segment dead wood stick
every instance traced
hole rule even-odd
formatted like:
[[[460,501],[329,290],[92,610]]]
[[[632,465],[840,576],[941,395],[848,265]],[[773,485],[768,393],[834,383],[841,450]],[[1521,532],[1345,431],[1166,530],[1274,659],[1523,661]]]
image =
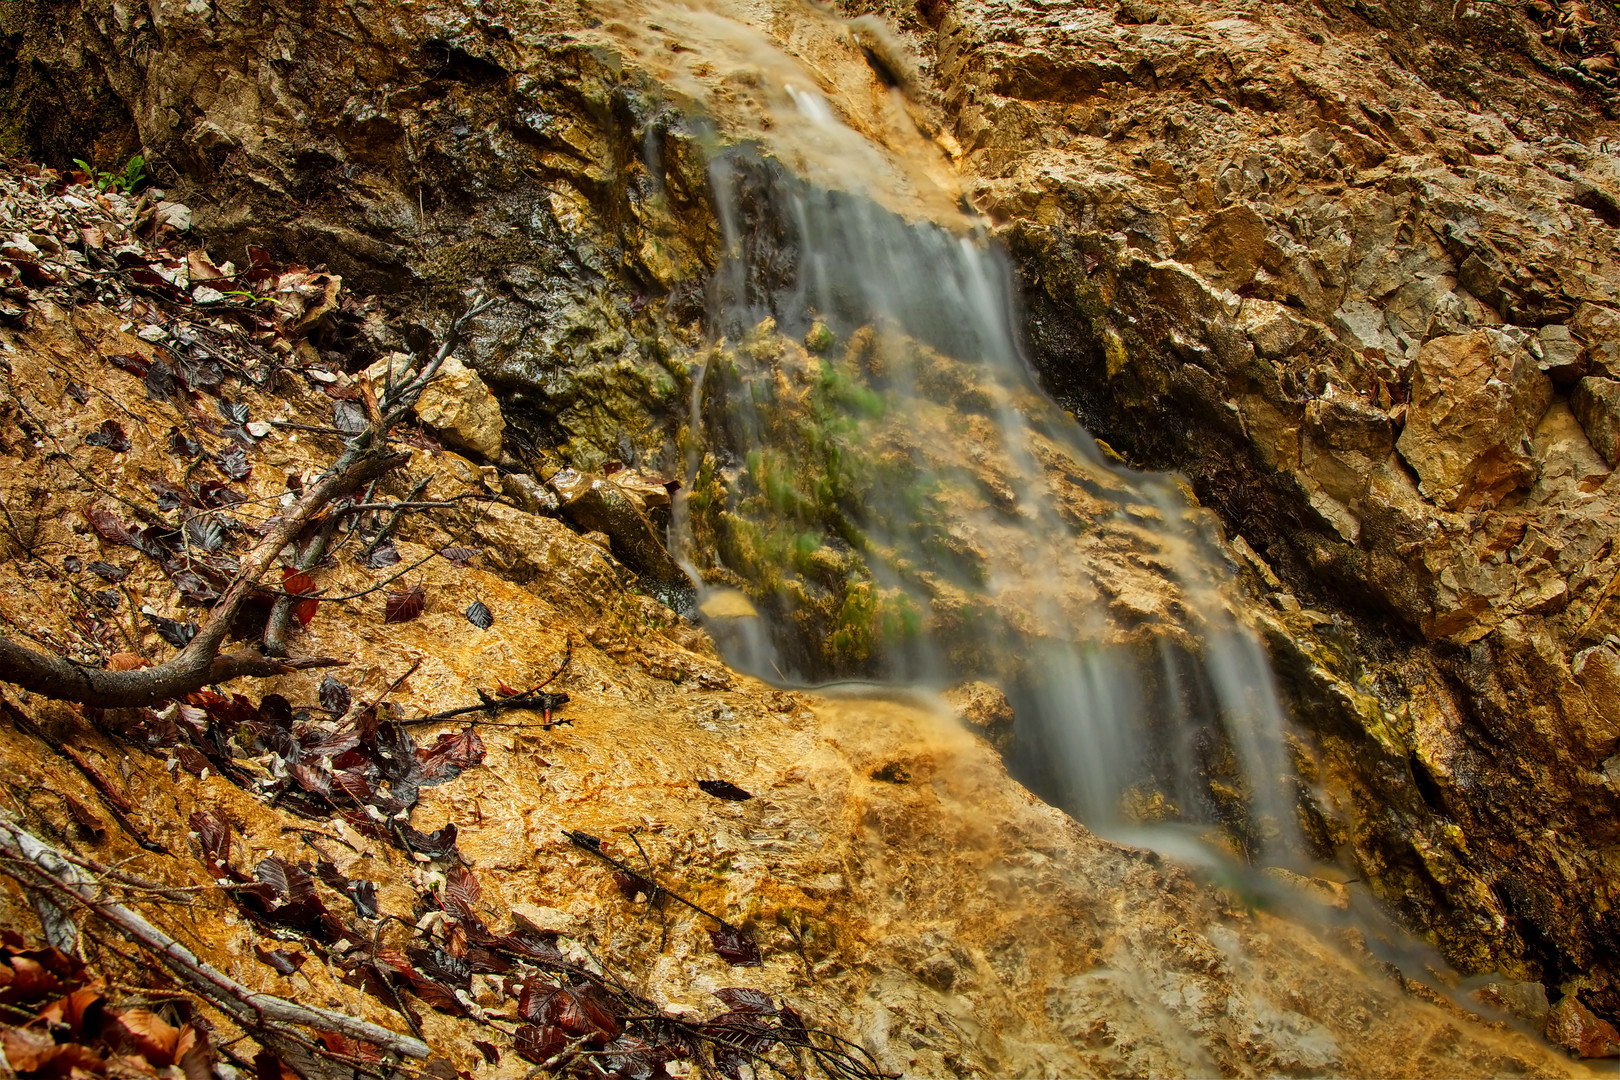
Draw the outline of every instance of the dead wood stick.
[[[396,506],[390,518],[358,556],[358,561],[365,562],[381,544],[387,540],[397,528],[403,516],[404,508]],[[410,490],[404,502],[409,503],[417,501],[426,489],[432,478],[431,475],[417,480]]]
[[[421,1039],[401,1035],[377,1025],[340,1012],[299,1004],[276,996],[255,992],[200,959],[188,948],[127,907],[98,898],[98,882],[65,859],[61,854],[6,818],[0,817],[0,849],[31,864],[32,870],[53,887],[71,895],[134,942],[156,955],[175,975],[202,996],[237,1016],[252,1015],[270,1021],[338,1032],[402,1056],[425,1059],[431,1051]]]
[[[284,656],[286,652],[285,639],[294,608],[294,594],[282,593],[274,602],[263,636],[263,650],[266,655],[276,657]],[[331,514],[308,543],[296,561],[296,570],[305,574],[319,565],[325,554],[338,522],[338,515]]]

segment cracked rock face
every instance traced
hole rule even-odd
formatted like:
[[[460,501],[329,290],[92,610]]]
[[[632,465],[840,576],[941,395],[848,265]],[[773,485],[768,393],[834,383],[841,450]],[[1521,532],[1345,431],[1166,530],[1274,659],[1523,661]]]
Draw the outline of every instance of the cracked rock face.
[[[918,50],[914,106],[967,176],[1019,266],[1032,356],[1058,398],[1135,465],[1180,468],[1225,523],[1251,589],[1275,609],[1261,621],[1302,730],[1295,758],[1309,786],[1305,831],[1324,854],[1335,852],[1458,967],[1544,984],[1555,999],[1548,1032],[1581,1053],[1605,1053],[1620,1012],[1620,952],[1610,913],[1619,897],[1614,635],[1620,634],[1616,393],[1620,377],[1620,187],[1610,86],[1542,41],[1546,28],[1508,5],[1183,3],[1061,6],[1034,0],[925,0],[915,6],[872,5]],[[701,342],[702,279],[718,257],[702,140],[642,69],[581,40],[592,27],[572,9],[435,2],[381,9],[161,1],[140,9],[102,2],[6,9],[8,144],[63,166],[79,155],[107,165],[143,148],[218,258],[240,258],[247,242],[340,272],[350,287],[385,293],[394,331],[361,322],[360,338],[312,343],[345,365],[413,347],[411,330],[483,286],[499,304],[466,352],[504,410],[504,442],[463,443],[484,456],[597,470],[610,461],[672,473],[691,384],[684,356]],[[618,570],[565,538],[498,506],[477,527],[518,581],[564,573],[602,591]],[[1052,1006],[1061,1038],[1117,1047],[1125,1069],[1203,1068],[1192,1049],[1114,1041],[1112,1011]],[[962,960],[944,943],[914,957],[915,978],[876,1004],[967,985]],[[1336,1068],[1305,1038],[1260,1070]],[[1259,1008],[1255,1031],[1306,1030]],[[1074,977],[1105,998],[1116,983],[1095,969]],[[1178,987],[1180,1006],[1203,1017],[1205,999]]]
[[[996,219],[1020,264],[1035,360],[1062,400],[1135,464],[1181,468],[1250,552],[1253,587],[1271,595],[1284,625],[1271,639],[1329,790],[1317,839],[1357,861],[1392,902],[1466,970],[1501,968],[1583,996],[1602,1017],[1620,1010],[1611,927],[1614,787],[1599,770],[1612,753],[1604,696],[1573,676],[1574,658],[1620,629],[1608,588],[1617,571],[1612,385],[1620,298],[1612,88],[1563,65],[1528,12],[1463,5],[1452,20],[1415,3],[1355,8],[1216,3],[1058,8],[1007,0],[890,11],[930,54],[938,104],[978,185],[977,203]]]

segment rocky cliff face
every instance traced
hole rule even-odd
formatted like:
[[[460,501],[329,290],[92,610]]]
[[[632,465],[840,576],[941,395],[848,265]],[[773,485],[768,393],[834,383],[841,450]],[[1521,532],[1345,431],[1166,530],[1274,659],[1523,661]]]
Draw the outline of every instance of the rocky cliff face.
[[[1140,5],[1050,12],[1037,6],[954,4],[929,13],[938,85],[985,210],[1002,222],[1023,272],[1032,346],[1048,380],[1088,423],[1136,463],[1181,469],[1239,537],[1253,586],[1277,606],[1273,651],[1300,696],[1297,718],[1316,735],[1328,790],[1342,792],[1319,841],[1347,847],[1388,899],[1434,933],[1461,966],[1520,969],[1613,1014],[1611,921],[1617,649],[1614,416],[1620,175],[1609,145],[1613,89],[1566,67],[1573,57],[1542,44],[1534,12],[1472,6],[1326,10],[1305,5]]]
[[[912,41],[924,64],[910,73],[881,38],[864,44],[875,66],[911,88],[917,120],[954,154],[1020,267],[1032,355],[1057,397],[1135,465],[1179,468],[1224,520],[1302,728],[1296,751],[1308,834],[1323,854],[1337,854],[1460,968],[1544,981],[1562,1009],[1560,1035],[1591,1050],[1598,1018],[1620,1019],[1620,951],[1612,924],[1620,695],[1620,554],[1613,550],[1620,367],[1620,189],[1602,48],[1614,29],[1577,6],[1217,4],[1025,5],[943,1],[881,10]],[[145,6],[90,2],[3,11],[11,145],[59,164],[93,154],[103,166],[143,147],[212,250],[237,259],[246,243],[327,266],[376,303],[348,303],[298,348],[303,360],[356,370],[399,348],[474,283],[498,293],[500,305],[468,352],[506,410],[502,465],[622,463],[671,470],[690,388],[684,353],[701,343],[702,282],[718,256],[701,130],[680,114],[648,68],[611,49],[612,12],[483,4],[277,5],[196,0]]]

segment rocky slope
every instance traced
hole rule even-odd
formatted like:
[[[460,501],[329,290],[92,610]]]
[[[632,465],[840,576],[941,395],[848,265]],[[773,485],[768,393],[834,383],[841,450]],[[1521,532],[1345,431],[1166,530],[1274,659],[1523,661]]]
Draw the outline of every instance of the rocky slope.
[[[1012,782],[993,747],[937,702],[788,694],[727,672],[703,633],[638,591],[605,542],[492,493],[500,473],[438,444],[487,435],[489,392],[462,370],[436,386],[403,439],[412,456],[372,497],[426,496],[433,512],[409,517],[372,558],[363,526],[337,531],[327,559],[285,589],[321,600],[294,620],[289,651],[347,658],[334,679],[312,671],[205,693],[159,710],[84,710],[6,689],[4,820],[72,853],[114,894],[248,987],[423,1035],[435,1077],[520,1077],[556,1056],[530,1010],[535,964],[570,965],[694,1028],[716,1013],[711,994],[739,984],[866,1048],[885,1071],[935,1076],[1176,1074],[1567,1075],[1573,1064],[1504,1020],[1485,1022],[1453,1005],[1439,971],[1411,983],[1336,917],[1349,898],[1344,886],[1232,894],[1202,885],[1155,857],[1104,843]],[[36,284],[9,286],[13,325],[0,332],[6,409],[0,468],[6,520],[0,611],[8,632],[90,663],[137,665],[165,657],[245,538],[337,453],[345,411],[366,382],[295,354],[346,299],[333,279],[263,259],[246,272],[260,301],[227,300],[220,267],[132,204],[31,168],[0,176],[9,260]],[[33,1078],[73,1060],[81,1074],[176,1076],[172,1021],[220,1048],[212,1073],[227,1080],[254,1066],[247,1022],[195,1001],[92,919],[71,925],[46,895],[7,876],[0,891],[3,924],[83,951],[94,982],[73,1009],[122,1007],[120,1024],[171,1035],[96,1054],[79,1011],[51,1037],[14,1021],[50,999],[34,951],[4,943],[7,1070]],[[642,878],[613,872],[571,829],[715,915],[649,902]],[[651,1076],[648,1044],[624,1035],[594,1053],[614,1075]],[[554,706],[483,714],[480,698],[542,683]],[[1535,1004],[1502,983],[1476,999],[1532,1016]],[[716,918],[757,946],[755,957],[712,947]],[[346,1067],[276,1048],[303,1075],[348,1075]],[[327,1050],[367,1059],[365,1046],[326,1036]],[[472,705],[471,722],[412,718]],[[123,272],[92,268],[102,248],[119,254]],[[409,611],[393,593],[423,590]]]
[[[1611,848],[1620,663],[1617,646],[1614,445],[1620,173],[1609,149],[1613,88],[1566,68],[1571,57],[1540,42],[1534,12],[1484,7],[1327,10],[1305,6],[1142,5],[1052,13],[1034,6],[957,4],[930,15],[942,99],[988,212],[1003,222],[1023,271],[1032,347],[1051,385],[1133,462],[1181,469],[1246,545],[1247,573],[1279,610],[1272,645],[1300,700],[1297,717],[1316,734],[1337,819],[1320,841],[1345,846],[1390,901],[1432,932],[1461,967],[1517,970],[1614,1016]],[[1593,55],[1613,36],[1608,25],[1591,31]]]
[[[1307,829],[1323,854],[1336,854],[1461,968],[1546,983],[1556,1036],[1603,1053],[1602,1018],[1620,1019],[1620,959],[1610,922],[1620,651],[1615,645],[1615,380],[1620,374],[1614,242],[1620,205],[1601,52],[1613,29],[1580,6],[1183,4],[1100,6],[942,2],[880,9],[914,44],[923,64],[908,77],[916,120],[956,158],[1020,266],[1033,356],[1054,393],[1135,465],[1180,468],[1226,523],[1249,585],[1270,609],[1268,640],[1296,707]],[[297,345],[300,361],[352,372],[415,340],[473,283],[500,297],[466,353],[501,400],[508,428],[494,463],[513,471],[619,462],[672,471],[689,389],[684,352],[700,345],[704,278],[718,256],[700,126],[689,124],[648,69],[613,49],[613,11],[445,3],[276,6],[198,1],[133,7],[92,2],[4,10],[10,144],[58,166],[85,155],[108,167],[143,148],[217,259],[241,258],[246,244],[329,268],[376,303],[342,307]],[[842,81],[854,70],[802,37],[782,18],[779,33]],[[907,74],[868,40],[876,68]]]

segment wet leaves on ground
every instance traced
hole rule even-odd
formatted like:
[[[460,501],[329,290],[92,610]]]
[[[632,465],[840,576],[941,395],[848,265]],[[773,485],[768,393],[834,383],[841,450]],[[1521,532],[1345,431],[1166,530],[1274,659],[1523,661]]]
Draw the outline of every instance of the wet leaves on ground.
[[[716,798],[728,801],[745,801],[755,798],[752,794],[734,784],[724,780],[698,780],[696,785],[706,793]]]
[[[384,622],[389,623],[400,623],[414,620],[421,614],[425,605],[426,593],[424,585],[418,584],[400,592],[392,592],[386,595]]]
[[[117,453],[122,453],[131,449],[131,444],[121,424],[110,419],[103,422],[98,429],[83,440],[86,444],[105,448]]]

